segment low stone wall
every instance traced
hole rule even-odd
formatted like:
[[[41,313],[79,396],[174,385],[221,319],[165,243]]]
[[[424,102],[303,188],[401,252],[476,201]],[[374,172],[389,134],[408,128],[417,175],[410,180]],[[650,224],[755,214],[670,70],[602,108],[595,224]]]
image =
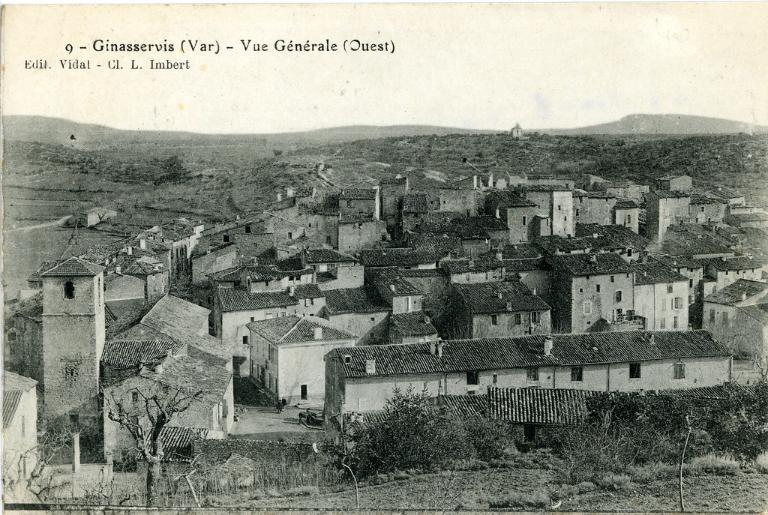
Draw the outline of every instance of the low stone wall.
[[[232,455],[237,454],[255,461],[284,461],[295,462],[304,461],[313,456],[314,452],[311,444],[281,442],[277,441],[237,439],[226,439],[222,440],[201,440],[194,443],[194,454],[199,456],[204,462],[213,464],[225,462]]]

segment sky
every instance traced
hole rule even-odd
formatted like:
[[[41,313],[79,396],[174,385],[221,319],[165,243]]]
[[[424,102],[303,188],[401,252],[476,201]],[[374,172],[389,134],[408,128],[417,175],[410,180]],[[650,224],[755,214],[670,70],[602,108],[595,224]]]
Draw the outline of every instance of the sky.
[[[720,117],[768,126],[768,3],[542,4],[469,4],[154,6],[6,6],[2,40],[4,75],[1,105],[5,114],[31,114],[57,117],[127,129],[178,130],[210,133],[270,133],[349,125],[425,124],[480,129],[508,129],[518,121],[524,128],[568,128],[612,121],[632,113],[674,113]],[[394,43],[395,53],[373,52],[292,53],[274,51],[274,40],[323,41],[327,38],[340,45],[347,39]],[[90,48],[95,39],[134,43],[171,42],[177,47],[173,53],[97,53]],[[234,46],[217,54],[178,50],[184,38]],[[190,70],[148,70],[150,58],[190,62]],[[90,59],[91,70],[62,70],[58,59]],[[125,68],[133,58],[145,68],[139,70],[107,70],[108,60],[117,58]],[[241,39],[268,44],[268,52],[238,51]],[[25,61],[46,58],[51,70],[25,70]],[[68,42],[76,47],[70,55],[64,48]]]

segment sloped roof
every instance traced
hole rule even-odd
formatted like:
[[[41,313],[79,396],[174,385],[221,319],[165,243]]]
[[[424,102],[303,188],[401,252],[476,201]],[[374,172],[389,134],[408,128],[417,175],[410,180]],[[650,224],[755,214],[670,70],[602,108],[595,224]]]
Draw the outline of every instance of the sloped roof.
[[[362,264],[367,267],[409,266],[434,263],[440,259],[443,254],[436,250],[426,250],[407,247],[401,247],[399,248],[365,249],[360,251],[359,257]]]
[[[37,381],[31,378],[26,377],[7,370],[3,370],[3,385],[4,391],[27,391],[33,388],[37,385]]]
[[[635,284],[641,285],[667,283],[680,282],[686,282],[689,280],[680,274],[667,264],[652,258],[648,258],[645,262],[636,262],[631,264],[635,272]]]
[[[204,395],[202,400],[212,403],[217,403],[221,401],[229,385],[231,374],[226,368],[218,366],[187,356],[168,356],[162,362],[160,367],[145,367],[139,372],[140,376],[167,386],[181,390],[191,392],[201,391]]]
[[[376,198],[376,193],[377,193],[375,189],[357,188],[346,188],[341,191],[340,196],[341,199],[372,200]]]
[[[504,266],[502,261],[498,260],[494,256],[482,259],[452,259],[440,261],[440,267],[451,274],[458,274],[470,272],[482,272],[501,269]]]
[[[524,198],[518,192],[510,190],[493,190],[486,195],[485,204],[490,210],[521,207],[534,207],[537,205],[531,201]]]
[[[40,274],[41,277],[66,276],[94,276],[103,272],[104,267],[97,265],[76,257],[72,257],[62,262],[61,262],[52,268]]]
[[[726,305],[733,305],[744,300],[760,294],[768,290],[768,283],[757,281],[743,279],[739,279],[733,283],[718,291],[714,292],[703,299],[708,302]]]
[[[638,209],[639,205],[635,201],[627,199],[621,199],[616,201],[615,209]]]
[[[630,273],[633,271],[631,266],[618,255],[611,252],[603,253],[564,255],[551,256],[546,259],[553,268],[563,270],[575,276],[594,275],[621,273]]]
[[[163,443],[164,461],[190,461],[193,457],[193,444],[196,440],[205,439],[208,433],[208,429],[177,426],[166,426],[160,431],[159,440]]]
[[[373,376],[428,374],[471,371],[476,370],[499,370],[535,366],[566,366],[671,359],[714,357],[728,357],[732,354],[724,345],[714,340],[708,331],[695,330],[691,331],[637,331],[572,334],[555,334],[550,336],[554,343],[551,356],[544,355],[544,342],[547,336],[537,335],[509,338],[492,338],[445,341],[442,357],[430,353],[430,343],[421,343],[392,345],[360,346],[332,350],[325,359],[339,359],[342,365],[341,372],[347,378],[359,378]],[[366,374],[366,360],[376,360],[376,374]],[[344,361],[344,355],[350,356],[350,363]]]
[[[298,304],[297,298],[291,296],[286,292],[265,292],[251,293],[243,289],[235,288],[217,288],[217,294],[223,312],[242,311],[265,309],[269,308],[289,306]]]
[[[9,426],[13,419],[20,403],[24,392],[33,389],[37,385],[37,381],[14,373],[6,370],[3,370],[3,429]]]
[[[454,284],[453,286],[471,313],[476,314],[487,314],[508,312],[531,311],[547,311],[551,307],[539,297],[531,292],[526,285],[518,281],[509,282],[495,282],[460,284]]]
[[[438,398],[438,402],[452,411],[457,414],[460,418],[464,419],[482,416],[487,412],[488,404],[487,395],[442,395]]]
[[[417,214],[429,212],[429,201],[426,193],[415,192],[404,195],[402,203],[402,212],[406,213]]]
[[[210,310],[172,295],[166,295],[159,300],[142,319],[141,323],[159,331],[172,335],[176,332],[187,333],[191,331],[197,331],[198,327],[207,327],[208,318]]]
[[[294,292],[294,296],[298,299],[311,298],[320,298],[325,297],[325,292],[322,291],[317,284],[313,283],[308,284],[303,284],[295,286]]]
[[[317,327],[322,329],[322,337],[321,341],[355,339],[354,335],[335,326],[326,320],[318,317],[310,316],[303,317],[288,316],[252,322],[246,325],[251,330],[259,334],[270,341],[276,344],[305,343],[304,342],[316,341],[314,337],[314,331]]]
[[[401,313],[391,315],[390,320],[391,327],[398,333],[403,336],[419,336],[436,335],[437,331],[429,318],[423,312],[413,312],[409,313]]]
[[[577,223],[575,226],[575,233],[576,239],[582,238],[586,241],[590,242],[592,248],[626,248],[643,249],[649,246],[651,242],[646,238],[636,233],[627,227],[619,225],[610,225],[588,224]]]
[[[720,271],[745,270],[749,270],[761,268],[766,265],[765,261],[753,257],[743,256],[731,258],[719,258],[699,259],[703,264],[711,266]]]
[[[8,427],[13,420],[17,409],[23,395],[23,391],[5,391],[3,394],[3,428]]]
[[[101,361],[106,364],[116,368],[125,368],[137,366],[143,363],[148,363],[155,362],[164,357],[175,353],[184,346],[182,344],[171,339],[165,339],[161,340],[111,340],[105,343]]]
[[[759,304],[739,307],[737,309],[741,310],[749,316],[755,319],[760,321],[763,325],[768,325],[768,303],[763,303]]]
[[[356,262],[355,258],[349,255],[345,254],[333,249],[317,248],[304,249],[304,256],[305,262],[309,264],[320,263],[351,262]]]
[[[387,312],[392,309],[382,302],[375,294],[364,287],[354,288],[326,290],[326,309],[330,315],[335,315],[349,313],[374,313]]]
[[[487,397],[489,418],[514,423],[520,423],[550,425],[576,425],[584,422],[588,414],[586,399],[599,393],[593,391],[570,389],[526,388],[505,388],[489,387]]]

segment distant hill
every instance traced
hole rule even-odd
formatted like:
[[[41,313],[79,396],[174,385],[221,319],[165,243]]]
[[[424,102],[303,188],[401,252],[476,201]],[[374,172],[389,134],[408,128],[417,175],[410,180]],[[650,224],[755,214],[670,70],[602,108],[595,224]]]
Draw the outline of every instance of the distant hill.
[[[719,118],[674,114],[632,114],[613,122],[571,129],[541,129],[539,132],[555,135],[598,135],[602,134],[611,135],[684,135],[754,133],[768,133],[768,127]]]
[[[374,126],[367,125],[335,127],[309,131],[266,134],[210,134],[168,131],[123,130],[100,125],[80,123],[64,119],[39,116],[17,116],[2,117],[4,137],[9,141],[31,141],[50,144],[71,144],[80,148],[93,149],[124,144],[164,144],[177,143],[202,145],[253,144],[271,148],[294,148],[329,144],[366,139],[393,137],[406,137],[426,135],[471,134],[495,131],[482,131],[438,126],[416,125]]]

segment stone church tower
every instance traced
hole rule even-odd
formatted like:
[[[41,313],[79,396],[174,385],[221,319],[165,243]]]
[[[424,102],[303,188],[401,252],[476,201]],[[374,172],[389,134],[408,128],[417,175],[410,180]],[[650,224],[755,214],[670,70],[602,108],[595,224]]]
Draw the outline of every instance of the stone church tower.
[[[43,286],[43,311],[42,315],[44,387],[44,411],[47,416],[68,416],[72,424],[80,424],[85,422],[82,418],[92,418],[97,416],[97,398],[99,391],[99,372],[105,337],[104,284],[103,267],[72,257],[41,274]]]

